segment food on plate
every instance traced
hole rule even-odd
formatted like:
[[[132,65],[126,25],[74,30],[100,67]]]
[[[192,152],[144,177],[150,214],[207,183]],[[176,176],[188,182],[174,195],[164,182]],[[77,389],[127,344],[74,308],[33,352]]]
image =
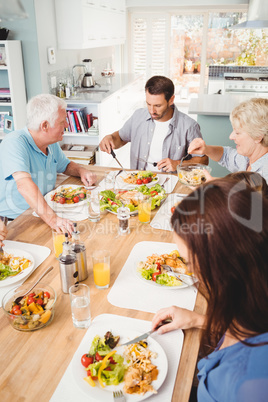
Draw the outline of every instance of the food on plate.
[[[138,185],[147,184],[154,181],[157,181],[157,174],[150,171],[139,171],[137,172],[133,172],[129,174],[125,177],[124,176],[120,176],[120,177],[125,183],[129,184]]]
[[[178,206],[180,202],[177,202],[176,204],[171,207],[171,214],[173,214],[177,206],[177,204]]]
[[[32,261],[24,257],[18,257],[12,254],[7,254],[9,253],[4,252],[4,254],[0,259],[0,280],[4,280],[9,277],[17,275],[32,264]]]
[[[124,379],[124,392],[130,394],[144,394],[147,392],[158,393],[151,384],[158,376],[158,367],[151,363],[151,358],[156,358],[157,354],[152,352],[148,347],[147,341],[140,341],[140,342],[128,345],[125,349],[124,354],[127,360],[128,366]]]
[[[53,318],[52,315],[52,308],[54,305],[55,300],[49,291],[36,290],[22,298],[22,299],[18,304],[14,300],[11,304],[8,311],[12,318],[12,324],[15,329],[24,330],[30,330],[37,329],[47,324],[49,320]]]
[[[181,286],[182,282],[174,276],[173,276],[172,272],[167,271],[162,265],[169,265],[174,271],[174,272],[191,275],[192,274],[188,272],[187,267],[182,257],[180,257],[179,253],[176,249],[170,253],[161,255],[155,254],[147,257],[146,262],[142,261],[138,263],[137,270],[141,275],[144,279],[155,282],[158,284],[171,287],[176,286]]]
[[[95,381],[98,381],[102,388],[108,385],[117,385],[123,381],[124,375],[126,370],[126,366],[124,362],[124,357],[116,353],[116,350],[111,350],[116,347],[120,338],[119,336],[114,336],[109,330],[102,339],[99,335],[94,336],[89,352],[81,357],[81,364],[84,366],[87,376],[83,379],[88,382],[92,387],[96,386]]]
[[[61,187],[51,195],[51,201],[53,201],[60,204],[74,204],[84,200],[86,197],[86,193],[87,191],[85,187],[81,186],[76,188],[70,187]]]
[[[152,204],[151,208],[152,210],[159,206],[160,206],[162,200],[166,199],[166,191],[158,184],[153,185],[155,186],[150,187],[143,185],[132,190],[120,190],[116,193],[111,191],[112,190],[107,190],[100,192],[102,197],[100,203],[100,208],[102,212],[106,209],[116,213],[118,208],[124,205],[130,209],[130,212],[134,212],[138,210],[138,202],[136,197],[141,193],[145,195],[149,195],[152,199]]]
[[[206,177],[204,171],[204,169],[200,168],[196,168],[190,169],[190,167],[185,167],[184,169],[180,168],[179,170],[178,168],[178,175],[179,181],[183,184],[189,185],[192,186],[196,186],[200,185],[205,182],[206,182]]]

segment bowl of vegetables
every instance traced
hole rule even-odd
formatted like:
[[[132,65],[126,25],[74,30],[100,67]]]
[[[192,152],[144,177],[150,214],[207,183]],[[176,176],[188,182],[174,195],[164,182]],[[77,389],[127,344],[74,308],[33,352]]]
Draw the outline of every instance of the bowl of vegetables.
[[[205,169],[209,174],[211,172],[211,168],[209,166],[200,164],[190,164],[188,165],[184,165],[180,166],[180,165],[177,166],[177,170],[178,178],[179,182],[187,186],[191,186],[195,187],[200,185],[206,182],[207,178],[205,173]]]
[[[27,284],[20,286],[19,289],[13,289],[4,295],[2,302],[3,309],[12,327],[17,330],[27,332],[37,330],[45,327],[50,324],[54,316],[55,305],[57,297],[55,290],[51,286],[40,283],[33,288],[30,293],[23,297],[19,303],[14,302],[17,298],[25,294],[32,284],[28,282]]]

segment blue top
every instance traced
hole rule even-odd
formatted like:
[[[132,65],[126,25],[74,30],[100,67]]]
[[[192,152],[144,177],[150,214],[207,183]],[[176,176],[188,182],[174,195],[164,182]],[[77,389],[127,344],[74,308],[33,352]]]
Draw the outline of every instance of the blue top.
[[[249,165],[249,158],[245,156],[241,155],[237,153],[235,148],[225,146],[224,151],[222,157],[218,163],[222,166],[227,168],[229,171],[233,172],[242,171],[246,171]],[[268,184],[268,153],[264,155],[251,165],[251,171],[259,173],[266,181]]]
[[[216,349],[213,353],[199,361],[198,366],[199,371],[198,376],[199,381],[198,390],[198,402],[210,402],[214,401],[223,402],[266,402],[268,399],[268,345],[254,347],[246,346],[239,342],[238,343],[220,350]],[[251,338],[246,340],[252,344],[257,344],[261,342],[268,342],[268,332]],[[221,343],[218,346],[219,349]]]
[[[155,127],[155,123],[147,109],[144,108],[136,110],[133,114],[119,131],[119,135],[122,140],[131,143],[130,168],[135,169],[144,170],[146,167],[146,162],[139,161],[138,158],[142,158],[147,162]],[[180,160],[182,157],[187,155],[189,145],[194,138],[202,138],[199,124],[189,116],[179,111],[176,106],[173,106],[174,112],[169,125],[169,130],[164,140],[162,151],[162,159],[167,158],[174,160]],[[195,155],[199,157],[201,155]]]
[[[32,179],[44,196],[55,187],[57,174],[65,171],[70,162],[61,149],[57,142],[48,146],[48,155],[45,155],[37,146],[27,128],[25,128],[6,135],[0,146],[0,215],[10,218],[15,218],[30,207],[18,191],[17,186],[12,174],[16,172],[26,172],[30,174]]]

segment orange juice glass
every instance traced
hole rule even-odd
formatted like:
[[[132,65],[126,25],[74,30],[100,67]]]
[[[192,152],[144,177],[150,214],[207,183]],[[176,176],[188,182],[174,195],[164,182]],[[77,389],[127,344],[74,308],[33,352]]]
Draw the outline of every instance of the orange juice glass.
[[[92,254],[93,268],[94,282],[96,287],[100,289],[107,288],[109,287],[110,281],[110,255],[109,251],[105,250],[97,250]]]
[[[149,197],[145,197],[139,200],[138,209],[138,215],[139,221],[143,223],[147,223],[150,222],[151,212],[151,198]]]
[[[59,233],[54,230],[52,231],[53,235],[53,240],[54,250],[56,258],[58,258],[60,254],[61,254],[63,249],[63,245],[62,245],[65,240],[65,236],[64,233]]]

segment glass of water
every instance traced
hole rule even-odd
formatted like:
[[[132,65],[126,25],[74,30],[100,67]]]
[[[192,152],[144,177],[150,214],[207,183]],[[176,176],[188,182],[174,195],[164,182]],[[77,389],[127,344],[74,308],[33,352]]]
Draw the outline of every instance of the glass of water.
[[[91,191],[91,193],[89,194],[87,194],[88,208],[88,217],[90,221],[94,222],[98,222],[100,219],[100,202],[101,196],[99,192],[97,191]]]
[[[88,328],[91,322],[90,301],[90,291],[89,287],[85,284],[77,284],[69,287],[69,293],[70,297],[73,325],[77,328]]]

